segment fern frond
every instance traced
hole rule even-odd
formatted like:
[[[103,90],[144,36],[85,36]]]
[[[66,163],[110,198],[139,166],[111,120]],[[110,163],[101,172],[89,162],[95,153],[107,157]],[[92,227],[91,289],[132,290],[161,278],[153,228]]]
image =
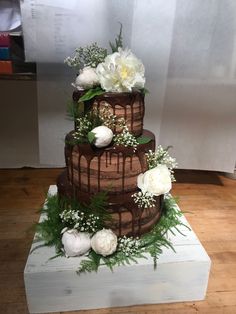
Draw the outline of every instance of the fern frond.
[[[122,23],[119,22],[120,26],[120,29],[119,33],[115,39],[115,43],[109,42],[110,48],[111,46],[112,53],[117,52],[118,50],[118,48],[123,48],[123,44],[122,29],[123,28]]]

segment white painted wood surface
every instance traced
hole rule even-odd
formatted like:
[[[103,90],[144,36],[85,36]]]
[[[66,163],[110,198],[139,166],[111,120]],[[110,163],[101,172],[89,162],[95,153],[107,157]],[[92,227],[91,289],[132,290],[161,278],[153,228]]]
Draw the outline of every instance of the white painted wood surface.
[[[181,228],[185,236],[178,234],[174,236],[171,234],[168,235],[174,246],[176,253],[169,249],[163,249],[163,253],[160,257],[158,261],[156,270],[153,269],[153,262],[152,258],[144,259],[140,259],[138,264],[133,264],[126,266],[116,267],[112,273],[107,267],[101,267],[97,273],[83,274],[79,276],[75,273],[82,258],[64,258],[60,257],[52,260],[48,260],[56,254],[53,248],[44,247],[34,251],[28,258],[25,268],[24,275],[27,300],[30,313],[42,313],[47,312],[102,308],[120,306],[125,306],[143,304],[151,304],[200,300],[204,299],[207,287],[211,262],[208,256],[194,232],[182,227]],[[56,193],[56,186],[51,186],[49,190],[50,195]],[[182,219],[185,224],[189,225],[184,217]],[[36,245],[33,244],[31,250]]]

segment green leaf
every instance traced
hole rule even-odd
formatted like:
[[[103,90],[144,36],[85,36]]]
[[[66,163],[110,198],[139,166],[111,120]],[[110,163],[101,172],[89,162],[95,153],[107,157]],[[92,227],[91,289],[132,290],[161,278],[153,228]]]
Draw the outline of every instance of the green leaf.
[[[94,144],[93,143],[95,139],[96,138],[95,133],[94,133],[90,131],[88,134],[88,140],[90,144]]]
[[[122,31],[122,27],[123,29],[122,23],[119,22],[120,26],[120,30],[119,33],[115,39],[115,43],[113,43],[109,41],[109,44],[111,48],[112,52],[112,53],[117,52],[119,47],[122,48],[123,48],[123,44]]]
[[[144,88],[140,89],[141,93],[144,94],[144,95],[149,93],[149,90],[147,88]]]
[[[81,97],[80,97],[78,102],[88,101],[89,100],[95,97],[96,96],[100,95],[104,93],[104,91],[101,87],[97,87],[95,88],[90,89]]]
[[[149,143],[152,139],[148,137],[145,136],[141,136],[138,138],[137,139],[138,144],[145,144]]]
[[[72,101],[68,101],[67,104],[67,117],[72,120],[75,121],[76,121],[76,119],[80,117],[83,113],[83,103],[78,104],[77,102]]]

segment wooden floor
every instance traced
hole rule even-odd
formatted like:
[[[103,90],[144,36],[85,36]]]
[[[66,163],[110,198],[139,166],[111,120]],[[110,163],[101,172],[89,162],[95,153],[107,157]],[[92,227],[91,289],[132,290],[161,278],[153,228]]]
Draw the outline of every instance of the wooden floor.
[[[208,253],[212,261],[212,265],[207,295],[205,300],[200,302],[157,305],[148,305],[129,307],[86,311],[70,312],[84,314],[127,314],[133,313],[137,314],[170,313],[178,314],[207,313],[213,314],[224,313],[236,313],[236,180],[232,180],[213,172],[191,171],[183,171],[179,170],[177,174],[178,183],[174,185],[172,193],[180,198],[179,205]],[[60,169],[25,169],[21,170],[0,170],[0,303],[0,314],[23,314],[28,313],[24,289],[23,272],[33,236],[33,231],[29,230],[33,223],[38,221],[39,215],[38,210],[44,201],[47,190],[50,184],[55,184],[56,178],[61,171]]]

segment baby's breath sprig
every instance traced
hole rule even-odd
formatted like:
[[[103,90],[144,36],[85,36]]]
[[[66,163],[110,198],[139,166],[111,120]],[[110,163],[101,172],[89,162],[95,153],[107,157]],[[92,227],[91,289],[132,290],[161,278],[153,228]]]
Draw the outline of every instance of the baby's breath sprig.
[[[105,58],[107,55],[107,49],[98,46],[96,42],[92,44],[85,47],[80,47],[76,48],[74,57],[67,57],[63,62],[72,67],[82,68],[88,66],[95,68],[96,68],[99,63],[103,62]]]
[[[123,128],[122,132],[114,136],[113,140],[116,145],[124,145],[126,147],[130,146],[131,148],[132,146],[135,152],[137,150],[138,142],[134,135],[132,135],[129,131],[127,126],[125,125]]]
[[[89,131],[90,131],[92,127],[92,123],[87,115],[84,116],[76,119],[76,124],[77,126],[75,131],[74,131],[72,135],[75,141],[77,141],[82,142],[87,140],[87,135]]]
[[[139,253],[141,248],[141,242],[139,238],[129,237],[123,236],[118,239],[118,244],[117,251],[120,251],[127,256],[131,256],[137,254],[135,253]]]
[[[150,150],[148,151],[150,152],[146,153],[147,162],[149,169],[155,168],[158,164],[163,164],[167,166],[171,174],[171,176],[172,182],[176,181],[174,176],[174,172],[173,169],[177,168],[178,164],[177,165],[176,159],[170,156],[168,151],[169,147],[165,149],[160,145],[157,148],[156,152],[154,152]]]
[[[103,121],[99,115],[99,113],[96,109],[92,110],[83,116],[79,118],[76,119],[76,128],[72,135],[73,135],[74,141],[76,143],[81,143],[88,142],[88,133],[94,128],[101,125],[104,125]]]
[[[117,119],[116,115],[115,115],[110,111],[109,106],[110,105],[106,104],[105,105],[98,109],[96,107],[94,110],[97,115],[99,115],[100,118],[104,125],[113,130],[114,130],[117,124]]]
[[[114,130],[118,128],[121,130],[123,130],[126,124],[126,122],[124,118],[117,118],[117,116],[112,112],[110,107],[109,104],[106,103],[106,104],[100,107],[99,109],[95,107],[93,110],[94,110],[94,113],[98,115],[101,120],[103,125],[107,126],[109,128],[114,131]]]
[[[148,192],[144,192],[144,193],[141,191],[134,193],[131,197],[133,198],[135,203],[137,204],[139,208],[146,208],[155,207],[155,200],[153,194],[152,194]]]
[[[89,214],[87,217],[84,212],[70,209],[71,210],[65,210],[59,215],[63,223],[69,224],[68,225],[68,227],[75,229],[82,232],[87,232],[92,233],[96,232],[99,228],[99,217],[93,214]]]

